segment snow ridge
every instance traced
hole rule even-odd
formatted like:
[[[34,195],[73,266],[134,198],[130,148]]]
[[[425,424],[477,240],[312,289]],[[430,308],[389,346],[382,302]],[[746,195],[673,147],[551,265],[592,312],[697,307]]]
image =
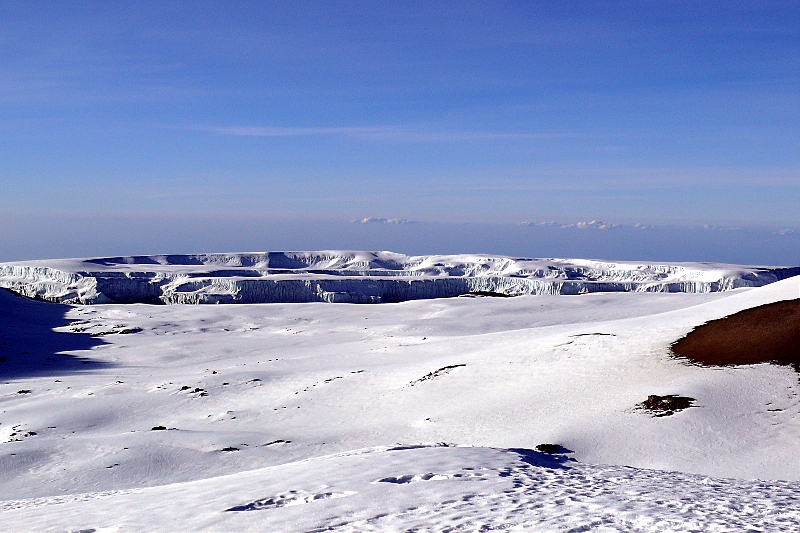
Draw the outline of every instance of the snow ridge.
[[[683,531],[756,531],[795,532],[799,517],[798,482],[721,479],[682,473],[582,463],[560,456],[550,456],[529,450],[470,447],[402,446],[342,453],[209,479],[137,489],[73,494],[1,502],[0,507],[10,526],[42,530],[95,526],[90,530],[112,528],[146,532],[166,523],[180,523],[186,531],[228,530],[233,531],[416,531],[420,532],[510,530],[545,532],[560,531],[586,531],[660,533]],[[47,507],[58,504],[58,511],[47,512]]]
[[[757,267],[704,263],[655,264],[574,259],[536,259],[481,255],[453,255],[407,256],[393,252],[320,251],[316,252],[272,252],[216,254],[138,256],[20,262],[0,264],[0,286],[31,298],[67,303],[164,303],[168,304],[314,302],[380,303],[459,296],[474,293],[514,296],[528,294],[570,295],[594,292],[678,292],[701,293],[725,291],[742,287],[757,287],[800,274],[800,267]]]

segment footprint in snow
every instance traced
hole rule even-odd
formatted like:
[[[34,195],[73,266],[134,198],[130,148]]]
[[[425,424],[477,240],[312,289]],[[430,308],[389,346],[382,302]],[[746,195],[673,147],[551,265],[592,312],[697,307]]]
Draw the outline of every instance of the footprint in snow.
[[[465,367],[467,364],[455,364],[446,366],[429,373],[422,377],[409,383],[409,386],[413,386],[419,383],[433,379],[450,373],[454,369],[461,367]]]
[[[334,492],[330,491],[314,493],[303,491],[296,491],[292,490],[275,496],[257,500],[249,503],[232,507],[225,512],[248,511],[263,510],[268,509],[306,504],[324,500],[341,498],[357,494],[357,491],[350,491]]]
[[[393,477],[391,476],[374,481],[378,483],[408,484],[426,481],[439,481],[453,479],[460,479],[479,478],[483,477],[483,474],[475,472],[461,472],[463,473],[447,474],[439,474],[431,473],[399,476]]]

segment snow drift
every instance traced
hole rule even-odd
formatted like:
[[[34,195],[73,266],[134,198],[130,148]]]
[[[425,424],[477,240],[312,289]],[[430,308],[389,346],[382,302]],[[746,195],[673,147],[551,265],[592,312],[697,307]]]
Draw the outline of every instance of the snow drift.
[[[597,292],[679,292],[698,293],[717,292],[743,287],[759,287],[800,273],[800,267],[753,267],[706,263],[657,264],[570,259],[535,259],[480,255],[407,256],[389,252],[321,251],[317,252],[271,252],[255,253],[141,256],[35,261],[0,264],[0,285],[26,297],[73,304],[112,303],[265,303],[316,302],[379,303],[450,297],[477,293],[513,296],[528,294],[577,294]]]
[[[506,528],[527,531],[796,531],[800,515],[800,397],[796,372],[785,366],[761,364],[719,368],[692,364],[670,353],[670,345],[698,325],[760,306],[798,299],[800,276],[752,289],[701,294],[597,293],[579,297],[455,298],[370,306],[302,304],[189,306],[47,304],[0,292],[0,507],[5,531],[160,531],[173,522],[186,531],[481,531]],[[216,266],[155,264],[152,269],[198,271]]]

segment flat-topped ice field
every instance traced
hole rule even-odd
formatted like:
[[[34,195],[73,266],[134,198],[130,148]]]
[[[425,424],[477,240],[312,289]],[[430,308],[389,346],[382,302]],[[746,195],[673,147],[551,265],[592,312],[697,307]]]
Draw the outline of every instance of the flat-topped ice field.
[[[480,255],[410,256],[389,252],[324,251],[320,252],[291,252],[142,256],[24,262],[0,264],[0,285],[27,296],[66,303],[285,303],[292,302],[383,303],[456,296],[474,292],[514,296],[526,294],[579,294],[591,292],[714,292],[743,287],[757,287],[800,273],[800,267],[756,267],[703,263],[660,264],[656,263],[612,262],[572,259],[530,259]]]
[[[699,324],[760,305],[800,297],[800,280],[793,269],[700,264],[658,265],[572,260],[525,260],[479,256],[408,257],[385,253],[324,252],[320,253],[215,255],[28,262],[0,265],[0,284],[28,296],[71,304],[34,301],[0,290],[0,496],[4,530],[201,530],[316,531],[517,529],[532,531],[796,531],[800,516],[800,403],[795,369],[771,364],[719,367],[695,365],[672,355],[669,346]],[[292,303],[185,306],[153,303],[251,302],[246,282],[283,281],[311,287]],[[692,406],[665,417],[641,407],[650,395],[694,398]],[[448,290],[390,291],[378,282],[442,284]],[[378,305],[351,305],[334,301],[385,302]]]

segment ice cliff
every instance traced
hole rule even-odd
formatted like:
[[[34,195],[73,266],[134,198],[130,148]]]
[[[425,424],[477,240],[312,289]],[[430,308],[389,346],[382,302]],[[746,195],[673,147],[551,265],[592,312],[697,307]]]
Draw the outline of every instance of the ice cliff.
[[[477,293],[513,296],[528,294],[581,294],[591,292],[712,292],[765,285],[800,273],[800,267],[757,267],[704,263],[657,264],[569,259],[534,259],[479,255],[409,256],[388,252],[321,251],[317,252],[275,252],[228,254],[168,255],[34,261],[0,264],[0,286],[28,297],[71,304],[122,303],[235,303],[326,302],[373,303],[449,297]]]

